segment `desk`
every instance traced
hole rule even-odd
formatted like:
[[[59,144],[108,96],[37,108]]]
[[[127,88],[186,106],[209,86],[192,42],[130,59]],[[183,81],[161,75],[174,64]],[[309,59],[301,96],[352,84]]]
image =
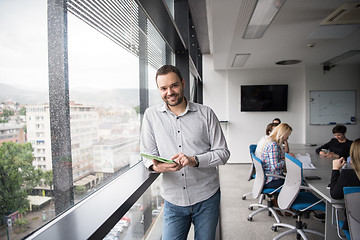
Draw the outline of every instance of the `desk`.
[[[337,235],[336,229],[332,225],[332,204],[339,203],[344,203],[344,200],[338,200],[332,199],[330,195],[330,190],[326,188],[330,182],[331,178],[332,168],[332,159],[327,158],[319,156],[315,151],[316,147],[309,147],[302,144],[296,144],[290,146],[290,151],[294,153],[298,153],[302,154],[309,153],[311,157],[312,162],[316,168],[312,170],[303,170],[304,179],[308,186],[318,195],[322,198],[326,200],[326,208],[325,231],[325,240],[339,239]],[[304,177],[314,175],[321,177],[321,180],[306,180]]]

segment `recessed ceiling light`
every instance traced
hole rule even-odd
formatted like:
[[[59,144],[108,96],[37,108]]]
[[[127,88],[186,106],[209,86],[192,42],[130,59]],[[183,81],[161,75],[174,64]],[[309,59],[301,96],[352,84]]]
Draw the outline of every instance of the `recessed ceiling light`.
[[[258,0],[255,8],[250,20],[244,33],[243,36],[244,39],[258,39],[262,38],[263,35],[267,29],[285,1],[286,0],[278,0],[274,1],[268,0]]]
[[[245,63],[249,57],[251,55],[249,54],[236,54],[233,61],[232,66],[233,67],[242,67]]]
[[[277,65],[289,65],[296,64],[301,62],[301,60],[284,60],[282,61],[276,62]]]
[[[313,47],[317,46],[316,45],[316,43],[308,43],[307,46],[312,48]]]

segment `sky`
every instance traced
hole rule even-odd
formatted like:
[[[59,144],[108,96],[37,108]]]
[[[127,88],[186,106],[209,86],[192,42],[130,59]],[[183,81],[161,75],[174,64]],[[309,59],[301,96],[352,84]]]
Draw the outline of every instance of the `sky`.
[[[48,90],[47,34],[47,0],[0,0],[0,83],[6,84],[28,89],[37,90]],[[69,84],[70,90],[85,90],[92,89],[101,90],[106,90],[118,88],[138,88],[138,59],[76,17],[69,13],[68,18]]]

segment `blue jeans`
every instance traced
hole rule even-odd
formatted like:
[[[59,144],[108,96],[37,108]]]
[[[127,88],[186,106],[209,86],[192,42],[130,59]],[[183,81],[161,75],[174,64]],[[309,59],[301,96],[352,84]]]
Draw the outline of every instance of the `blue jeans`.
[[[181,207],[183,206],[177,206],[165,201],[164,206],[164,215],[162,235],[162,240],[186,240],[192,221],[194,225],[195,236],[195,240],[214,240],[215,238],[216,228],[218,221],[220,202],[220,188],[213,196],[208,199],[191,206]]]

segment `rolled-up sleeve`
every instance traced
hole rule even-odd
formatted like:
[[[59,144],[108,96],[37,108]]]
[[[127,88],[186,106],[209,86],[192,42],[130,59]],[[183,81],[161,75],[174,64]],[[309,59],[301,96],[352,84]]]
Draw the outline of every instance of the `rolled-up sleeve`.
[[[151,124],[148,118],[149,118],[147,111],[145,111],[143,119],[141,132],[140,151],[142,153],[158,156],[159,155],[154,134],[152,129]],[[146,168],[149,168],[154,163],[151,160],[143,157],[142,159],[144,164]]]
[[[208,126],[210,149],[208,152],[201,154],[197,155],[199,162],[199,167],[212,167],[220,165],[224,165],[228,160],[230,156],[230,152],[228,149],[227,144],[218,119],[214,112],[210,109],[209,111]]]

